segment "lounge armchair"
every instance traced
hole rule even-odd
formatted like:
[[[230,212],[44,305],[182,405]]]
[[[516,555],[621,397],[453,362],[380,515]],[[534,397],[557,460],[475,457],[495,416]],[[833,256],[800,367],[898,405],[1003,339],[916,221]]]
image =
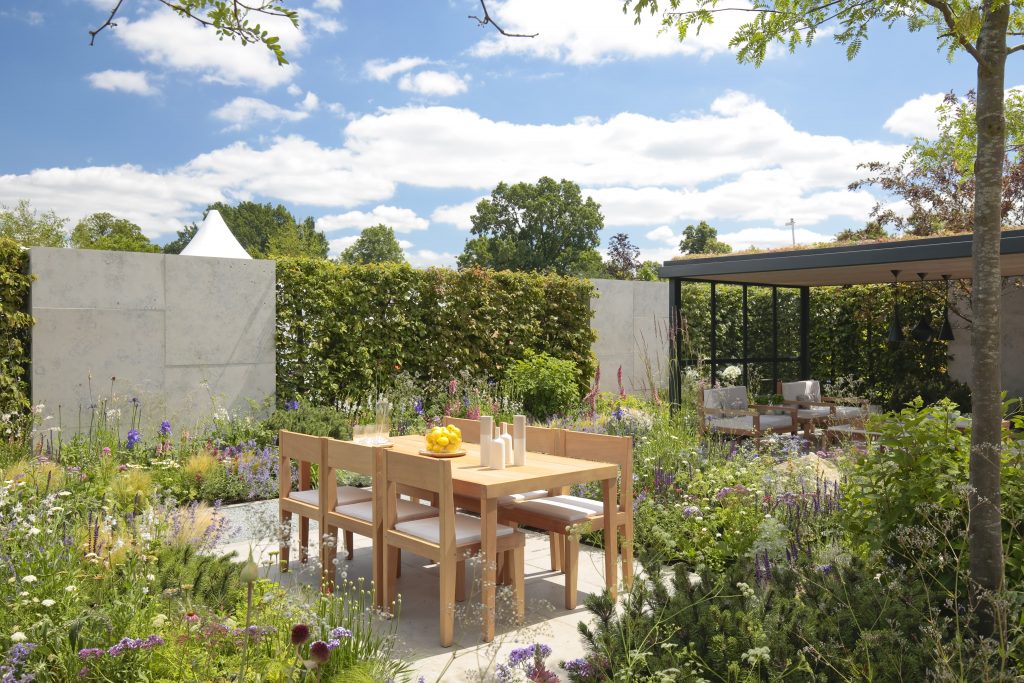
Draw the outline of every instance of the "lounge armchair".
[[[816,425],[826,425],[862,423],[868,415],[868,400],[860,398],[823,397],[819,381],[815,380],[804,380],[791,382],[779,382],[778,391],[783,397],[783,405],[797,407],[797,418],[807,435],[814,433]]]
[[[703,403],[699,408],[702,430],[737,436],[749,436],[759,440],[762,435],[769,432],[794,434],[798,431],[797,408],[793,405],[750,405],[746,387],[741,386],[704,390]]]

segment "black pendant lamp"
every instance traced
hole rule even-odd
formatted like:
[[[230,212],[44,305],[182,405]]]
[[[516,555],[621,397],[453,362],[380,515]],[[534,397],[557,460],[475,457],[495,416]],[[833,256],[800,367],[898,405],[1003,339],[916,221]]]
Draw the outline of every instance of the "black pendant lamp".
[[[911,335],[915,340],[925,342],[931,340],[934,335],[934,331],[930,324],[926,310],[921,319],[911,332]],[[923,287],[926,273],[917,273]]]
[[[897,284],[900,270],[891,270],[894,277],[893,290],[893,317],[890,325],[887,339],[890,344],[900,344],[904,339],[900,317]]]
[[[943,275],[942,277],[945,283],[945,303],[944,320],[937,338],[943,341],[954,341],[954,336],[953,329],[950,323],[949,316],[949,275]]]

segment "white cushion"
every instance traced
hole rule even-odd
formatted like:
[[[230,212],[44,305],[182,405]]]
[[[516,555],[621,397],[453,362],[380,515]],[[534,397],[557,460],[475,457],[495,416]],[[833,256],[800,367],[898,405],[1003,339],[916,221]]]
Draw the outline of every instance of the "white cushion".
[[[837,406],[836,411],[836,417],[843,418],[849,419],[854,418],[867,418],[867,412],[860,406]]]
[[[399,499],[397,503],[397,520],[404,521],[439,515],[437,508]],[[335,511],[341,514],[367,522],[373,522],[373,505],[372,501],[336,506]]]
[[[523,510],[543,515],[570,523],[575,523],[596,516],[603,515],[604,507],[603,501],[599,501],[568,495],[561,495],[526,501],[515,505],[515,510]]]
[[[529,500],[545,497],[549,494],[547,490],[535,490],[524,493],[520,493],[503,496],[498,497],[498,506],[508,506]]]
[[[704,407],[708,409],[722,409],[722,396],[719,389],[704,389]]]
[[[820,383],[815,380],[799,381],[782,383],[782,395],[784,400],[791,401],[806,400],[804,401],[821,402],[821,394]]]
[[[373,494],[367,489],[349,486],[337,486],[337,500],[339,505],[349,504],[371,500]],[[310,489],[312,490],[294,491],[289,493],[289,498],[314,506],[319,505],[319,489]]]
[[[708,420],[709,424],[712,428],[725,429],[744,430],[748,431],[753,430],[753,416],[745,416],[743,417],[721,418],[712,418]],[[762,431],[770,429],[776,430],[785,429],[790,429],[793,425],[792,418],[788,415],[760,415],[760,424]]]
[[[395,530],[424,540],[435,544],[440,544],[440,517],[430,517],[396,524]],[[454,519],[455,541],[456,545],[466,545],[480,542],[481,519],[463,514],[455,514]],[[497,537],[505,536],[513,533],[513,528],[498,524],[496,533]]]
[[[831,414],[831,410],[827,407],[813,407],[815,408],[798,409],[797,414],[799,419],[803,420],[807,420],[827,417]]]

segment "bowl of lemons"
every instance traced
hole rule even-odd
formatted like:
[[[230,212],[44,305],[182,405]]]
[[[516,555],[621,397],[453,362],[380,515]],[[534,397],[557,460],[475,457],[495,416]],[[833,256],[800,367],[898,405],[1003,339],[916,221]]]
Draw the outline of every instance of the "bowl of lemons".
[[[462,445],[461,429],[453,425],[435,427],[428,431],[425,437],[426,441],[426,448],[421,450],[421,454],[437,457],[456,457],[467,454]]]

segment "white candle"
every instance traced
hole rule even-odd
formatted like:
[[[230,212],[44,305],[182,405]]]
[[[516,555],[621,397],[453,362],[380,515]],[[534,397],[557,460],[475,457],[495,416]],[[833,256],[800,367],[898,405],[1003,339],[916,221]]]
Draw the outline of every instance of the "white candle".
[[[513,464],[516,466],[525,466],[526,442],[526,417],[523,415],[515,415],[513,423],[513,435],[514,451]]]
[[[480,416],[480,462],[483,467],[491,467],[491,456],[493,433],[493,417],[489,416]]]
[[[510,467],[513,463],[513,437],[505,431],[500,437],[503,444],[504,460],[504,464]]]
[[[504,443],[498,438],[493,438],[490,447],[490,469],[504,469]]]

